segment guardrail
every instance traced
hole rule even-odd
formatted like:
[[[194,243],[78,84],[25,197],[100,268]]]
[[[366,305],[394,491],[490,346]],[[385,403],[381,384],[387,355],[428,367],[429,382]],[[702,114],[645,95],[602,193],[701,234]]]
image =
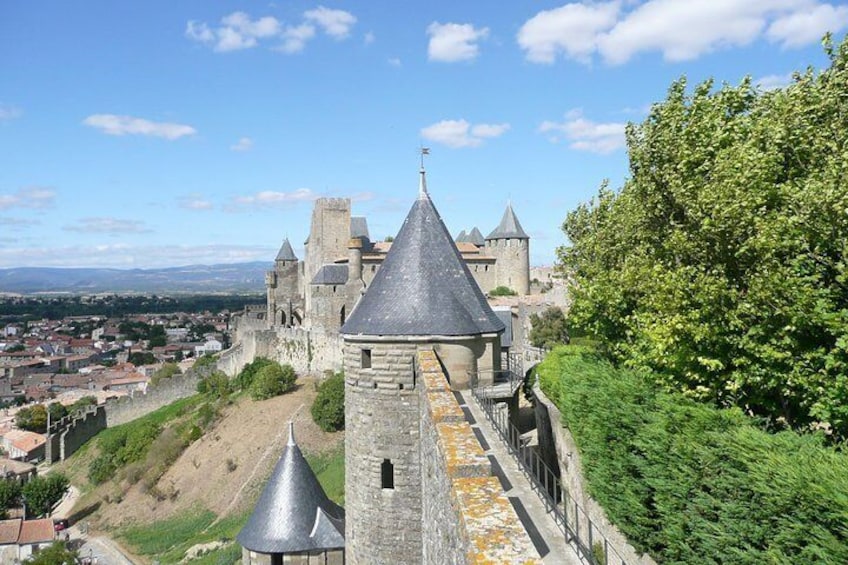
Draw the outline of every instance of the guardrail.
[[[488,370],[478,371],[471,373],[470,378],[472,390],[485,391],[480,393],[490,397],[494,396],[498,397],[509,396],[513,395],[518,388],[523,384],[524,376],[512,370],[508,369],[506,370]],[[491,383],[481,386],[481,382]],[[508,395],[506,390],[508,387]]]
[[[522,471],[545,505],[546,511],[552,514],[557,525],[565,536],[565,541],[575,547],[583,559],[594,565],[626,565],[625,560],[579,504],[562,486],[559,477],[544,463],[536,450],[526,444],[517,428],[510,423],[505,403],[499,403],[485,394],[486,387],[472,388],[472,396],[483,411],[512,455],[519,464]]]

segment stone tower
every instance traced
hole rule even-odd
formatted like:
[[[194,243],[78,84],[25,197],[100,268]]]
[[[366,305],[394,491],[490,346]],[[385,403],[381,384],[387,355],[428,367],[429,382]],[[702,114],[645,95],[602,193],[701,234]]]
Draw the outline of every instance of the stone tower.
[[[304,272],[304,290],[306,305],[306,311],[312,311],[312,296],[310,285],[318,272],[324,265],[331,264],[347,256],[351,221],[350,199],[342,198],[319,198],[315,203],[312,215],[310,233],[306,243],[307,249]]]
[[[415,378],[414,361],[418,348],[432,348],[447,371],[452,388],[467,388],[469,375],[479,369],[497,369],[500,357],[500,334],[505,327],[491,309],[464,262],[426,191],[425,172],[421,170],[419,194],[378,272],[341,330],[344,342],[346,432],[345,459],[347,563],[352,565],[379,564],[417,564],[422,562],[422,476],[420,456],[420,426],[419,387]]]
[[[485,239],[485,249],[488,254],[496,258],[495,286],[505,286],[515,291],[520,295],[530,294],[529,256],[529,237],[523,229],[512,208],[511,204],[508,204],[500,223]]]
[[[275,259],[274,270],[266,272],[267,308],[267,319],[270,327],[293,325],[294,306],[299,303],[299,262],[287,237],[283,243]]]

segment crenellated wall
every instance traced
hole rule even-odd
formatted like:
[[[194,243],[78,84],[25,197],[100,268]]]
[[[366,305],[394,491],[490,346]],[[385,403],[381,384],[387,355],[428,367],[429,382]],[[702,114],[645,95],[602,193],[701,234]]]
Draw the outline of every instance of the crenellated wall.
[[[197,394],[197,384],[201,377],[200,372],[191,369],[184,374],[161,380],[154,386],[148,387],[146,393],[136,393],[130,396],[107,400],[105,407],[107,427],[113,427],[136,419],[180,399]],[[207,366],[203,372],[210,371],[215,368]]]
[[[220,355],[217,363],[218,369],[230,376],[235,376],[246,365],[258,357],[265,357],[285,364],[289,364],[299,373],[320,373],[328,370],[339,371],[342,367],[342,340],[338,333],[316,328],[309,329],[301,327],[279,327],[274,329],[257,329],[245,330],[241,337],[240,341]]]
[[[490,463],[453,395],[435,352],[431,350],[422,350],[417,353],[416,379],[420,388],[420,424],[422,475],[422,518],[423,564],[467,564],[490,563],[534,564],[542,561],[497,479],[492,474]]]

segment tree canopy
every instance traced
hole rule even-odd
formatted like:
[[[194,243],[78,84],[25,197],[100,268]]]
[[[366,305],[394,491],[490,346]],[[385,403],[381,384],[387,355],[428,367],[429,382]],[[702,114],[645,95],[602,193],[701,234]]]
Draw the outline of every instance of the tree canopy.
[[[690,91],[684,78],[672,84],[666,100],[653,106],[645,122],[626,129],[631,175],[618,192],[603,184],[596,198],[569,213],[562,227],[571,243],[558,250],[560,265],[575,281],[570,320],[575,327],[603,340],[611,357],[632,367],[648,368],[664,387],[722,405],[737,405],[777,426],[832,428],[840,438],[848,434],[848,275],[845,268],[848,243],[848,192],[844,183],[848,159],[848,42],[834,48],[827,37],[824,44],[832,64],[825,70],[796,73],[789,87],[768,91],[758,90],[750,79],[717,88],[708,80]]]

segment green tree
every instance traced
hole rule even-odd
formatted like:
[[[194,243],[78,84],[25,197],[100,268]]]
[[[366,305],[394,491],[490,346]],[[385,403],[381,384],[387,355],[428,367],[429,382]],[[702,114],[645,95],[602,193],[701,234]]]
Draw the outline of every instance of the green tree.
[[[148,346],[151,348],[156,347],[161,347],[165,346],[167,342],[167,338],[164,326],[156,324],[156,325],[150,326],[147,336],[149,342]]]
[[[21,494],[21,489],[20,485],[17,481],[8,479],[0,479],[0,518],[5,518],[7,515],[7,510],[19,506]]]
[[[517,292],[509,287],[501,285],[497,287],[489,292],[489,295],[494,297],[509,296],[516,296]]]
[[[43,476],[37,476],[23,485],[21,492],[22,498],[26,505],[27,513],[27,517],[37,517],[48,513],[52,508],[64,495],[68,488],[69,484],[68,480],[62,473],[50,473],[49,475]]]
[[[128,360],[132,364],[137,366],[151,364],[155,363],[155,355],[151,352],[140,352],[136,351],[138,352],[133,352],[129,355]]]
[[[344,429],[345,425],[345,413],[344,398],[345,386],[344,373],[339,372],[332,375],[319,385],[317,395],[311,408],[311,414],[314,421],[323,430],[329,432]]]
[[[558,251],[561,269],[575,280],[570,320],[575,327],[601,339],[612,357],[633,367],[651,368],[656,380],[667,388],[722,405],[737,405],[778,425],[832,427],[840,438],[848,434],[848,240],[848,195],[844,180],[848,157],[848,42],[835,49],[826,41],[831,67],[819,73],[809,69],[783,90],[759,91],[747,78],[738,86],[715,88],[710,80],[689,91],[683,78],[671,85],[666,101],[653,106],[645,122],[626,128],[631,176],[617,193],[604,185],[595,199],[569,213],[562,227],[571,243]]]
[[[252,383],[258,371],[264,367],[273,363],[271,360],[263,357],[257,357],[245,366],[233,380],[233,384],[234,390],[246,390],[250,389]]]
[[[283,394],[292,390],[295,386],[296,376],[294,369],[288,364],[282,366],[276,362],[273,362],[261,368],[257,373],[250,387],[251,397],[255,400],[262,400]]]
[[[53,402],[47,405],[47,410],[49,413],[51,422],[55,422],[63,418],[68,415],[69,411],[64,405],[59,402]]]
[[[17,427],[21,429],[38,433],[45,433],[47,425],[47,410],[43,404],[37,404],[33,406],[22,408],[18,411],[15,417],[15,423]]]
[[[68,413],[74,414],[82,411],[89,406],[93,406],[97,405],[97,401],[96,397],[92,396],[84,396],[79,399],[72,404],[68,409]]]
[[[154,386],[164,379],[168,379],[176,375],[182,373],[178,365],[174,363],[165,363],[156,371],[155,371],[151,377],[150,384]]]
[[[61,540],[56,540],[50,545],[40,549],[25,560],[23,563],[27,565],[73,565],[78,562],[79,555],[78,551],[66,546]]]
[[[555,307],[550,307],[541,313],[541,315],[534,313],[530,315],[531,329],[529,337],[531,344],[535,347],[543,347],[550,348],[556,345],[565,344],[569,343],[569,337],[566,319],[562,309]]]

